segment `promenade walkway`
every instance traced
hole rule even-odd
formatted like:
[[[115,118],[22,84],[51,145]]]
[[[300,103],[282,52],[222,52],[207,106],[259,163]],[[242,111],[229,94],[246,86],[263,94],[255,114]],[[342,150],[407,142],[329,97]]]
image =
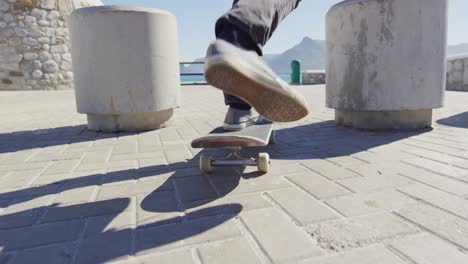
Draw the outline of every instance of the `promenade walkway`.
[[[183,86],[183,106],[178,111],[173,126],[162,130],[144,133],[101,134],[87,131],[85,116],[76,113],[73,91],[45,92],[0,92],[0,263],[100,263],[104,262],[173,264],[260,263],[347,264],[351,263],[468,264],[468,92],[446,92],[446,107],[435,112],[434,129],[415,132],[396,133],[359,131],[336,126],[333,120],[333,111],[325,108],[325,86],[302,86],[297,88],[309,98],[312,109],[311,115],[298,123],[277,126],[278,144],[267,149],[273,159],[271,173],[262,176],[252,168],[237,168],[217,170],[213,175],[201,175],[197,169],[200,150],[190,149],[190,141],[220,125],[224,117],[225,108],[220,91],[205,86]]]

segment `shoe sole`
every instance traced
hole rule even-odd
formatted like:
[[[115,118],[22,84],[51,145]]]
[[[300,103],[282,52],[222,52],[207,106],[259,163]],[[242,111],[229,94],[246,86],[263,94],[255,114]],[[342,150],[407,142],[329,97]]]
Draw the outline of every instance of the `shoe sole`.
[[[240,60],[234,57],[220,56],[216,56],[209,59],[205,65],[205,78],[209,84],[227,93],[238,97],[251,105],[263,117],[273,122],[291,122],[299,120],[308,115],[308,111],[307,104],[289,92],[279,88],[275,80],[265,79],[261,74],[256,74],[254,70],[242,70],[239,68],[248,69],[249,67]],[[235,68],[234,63],[244,66]]]

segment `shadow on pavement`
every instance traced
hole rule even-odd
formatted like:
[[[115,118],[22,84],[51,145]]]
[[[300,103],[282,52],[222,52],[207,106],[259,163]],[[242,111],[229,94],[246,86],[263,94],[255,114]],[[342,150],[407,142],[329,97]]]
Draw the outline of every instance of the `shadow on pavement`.
[[[0,153],[16,152],[19,151],[37,148],[42,148],[76,143],[89,142],[99,139],[103,139],[128,136],[139,134],[140,133],[110,133],[108,134],[95,132],[87,130],[87,125],[79,125],[77,126],[72,126],[33,130],[29,131],[21,131],[9,133],[0,133]]]
[[[339,126],[334,121],[327,121],[290,128],[276,130],[278,143],[269,147],[269,149],[278,154],[272,154],[274,159],[289,160],[294,160],[328,158],[338,157],[351,155],[377,147],[395,142],[425,133],[429,132],[433,129],[425,129],[407,132],[378,132],[358,130]]]
[[[448,126],[462,128],[468,128],[468,112],[464,112],[447,118],[441,119],[437,121],[438,124]]]
[[[51,244],[55,244],[57,248],[51,255],[48,249],[40,248],[43,252],[35,252],[37,257],[41,257],[40,263],[69,263],[75,255],[73,251],[78,250],[74,263],[101,263],[132,254],[139,254],[148,250],[179,243],[187,245],[205,240],[209,241],[210,237],[204,233],[221,225],[235,217],[241,212],[242,208],[241,204],[231,204],[215,206],[194,211],[189,213],[182,217],[153,222],[151,226],[157,226],[152,228],[132,227],[130,217],[116,225],[111,223],[120,215],[126,212],[130,205],[130,198],[115,199],[60,207],[54,205],[50,207],[41,207],[15,213],[0,216],[0,223],[10,222],[19,219],[24,219],[29,215],[45,214],[41,221],[32,227],[26,227],[19,229],[0,230],[0,247],[4,253]],[[15,263],[32,263],[31,255],[19,253],[15,259]],[[200,215],[217,215],[209,218],[196,218]],[[85,214],[88,220],[80,219],[79,214]],[[176,223],[160,226],[168,222],[176,222]],[[203,235],[194,239],[189,239],[203,233]],[[79,241],[73,246],[69,244],[74,241]],[[34,254],[34,250],[29,252]]]
[[[0,216],[0,249],[4,252],[40,246],[46,244],[78,240],[80,231],[86,226],[77,262],[84,263],[93,263],[102,262],[124,256],[132,251],[129,244],[131,234],[136,232],[137,245],[133,253],[185,240],[219,226],[240,213],[242,205],[232,203],[200,209],[199,208],[219,199],[230,193],[238,187],[241,179],[265,176],[257,173],[245,173],[244,168],[229,168],[216,171],[214,175],[201,175],[198,169],[198,160],[200,155],[212,150],[204,150],[186,162],[124,170],[63,180],[40,186],[0,193],[0,208],[6,208]],[[361,131],[340,127],[331,121],[277,130],[278,144],[267,147],[247,150],[246,153],[269,152],[273,159],[292,160],[327,158],[348,155],[424,133],[424,131],[401,133],[378,133]],[[177,214],[163,220],[159,219],[116,230],[107,230],[106,226],[126,211],[130,203],[131,198],[100,197],[100,201],[74,205],[40,207],[24,209],[12,206],[39,198],[89,186],[102,186],[129,180],[136,180],[140,183],[153,184],[155,189],[141,199],[137,205],[142,212]],[[67,144],[76,139],[45,142],[45,146]],[[135,196],[146,193],[131,194],[122,189],[122,196]],[[18,145],[16,150],[27,149],[28,144]],[[80,132],[79,140],[87,140],[83,133],[88,132]],[[3,134],[0,138],[12,140]],[[103,136],[115,137],[115,133]],[[89,235],[86,230],[95,230]],[[220,151],[214,151],[216,155],[221,155]],[[0,147],[2,151],[8,148]],[[92,136],[88,140],[95,140]],[[65,128],[60,133],[69,129]],[[97,217],[101,220],[93,220]]]

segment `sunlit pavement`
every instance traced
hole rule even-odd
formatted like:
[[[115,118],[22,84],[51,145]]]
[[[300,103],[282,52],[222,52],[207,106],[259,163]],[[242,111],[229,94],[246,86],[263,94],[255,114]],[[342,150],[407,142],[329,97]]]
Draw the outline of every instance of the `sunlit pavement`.
[[[272,158],[272,168],[269,174],[261,175],[253,168],[237,168],[217,170],[211,175],[200,175],[198,168],[199,151],[190,147],[191,140],[210,131],[221,124],[225,110],[221,92],[206,86],[183,86],[183,106],[178,110],[172,126],[158,131],[143,133],[100,134],[86,130],[86,117],[76,113],[73,91],[47,92],[0,92],[0,263],[97,263],[111,261],[130,263],[314,263],[468,263],[468,93],[447,92],[446,107],[435,111],[433,130],[398,133],[359,131],[336,126],[333,120],[333,110],[325,108],[325,86],[303,86],[298,88],[310,101],[312,115],[297,123],[277,126],[278,143],[266,149]],[[223,156],[223,151],[201,150]]]

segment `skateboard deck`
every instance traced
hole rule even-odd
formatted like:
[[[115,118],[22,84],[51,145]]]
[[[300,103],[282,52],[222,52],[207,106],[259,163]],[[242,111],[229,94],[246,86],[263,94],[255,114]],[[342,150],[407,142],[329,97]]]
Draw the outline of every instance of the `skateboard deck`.
[[[204,173],[212,173],[215,167],[246,166],[257,166],[260,171],[266,173],[270,167],[270,159],[268,153],[258,153],[257,158],[244,158],[241,154],[241,149],[248,147],[263,147],[276,143],[276,135],[273,129],[273,123],[265,120],[261,123],[250,126],[240,131],[230,132],[225,130],[221,127],[214,130],[209,134],[200,138],[193,140],[191,144],[193,148],[224,148],[232,150],[229,155],[223,159],[215,159],[210,155],[204,154],[200,156],[200,170]]]
[[[217,128],[207,135],[203,137],[193,140],[191,144],[193,148],[226,148],[241,147],[239,148],[248,147],[263,147],[268,145],[272,136],[273,130],[273,123],[269,121],[264,121],[256,125],[250,126],[243,130],[239,131],[230,132],[226,131],[221,127]]]

